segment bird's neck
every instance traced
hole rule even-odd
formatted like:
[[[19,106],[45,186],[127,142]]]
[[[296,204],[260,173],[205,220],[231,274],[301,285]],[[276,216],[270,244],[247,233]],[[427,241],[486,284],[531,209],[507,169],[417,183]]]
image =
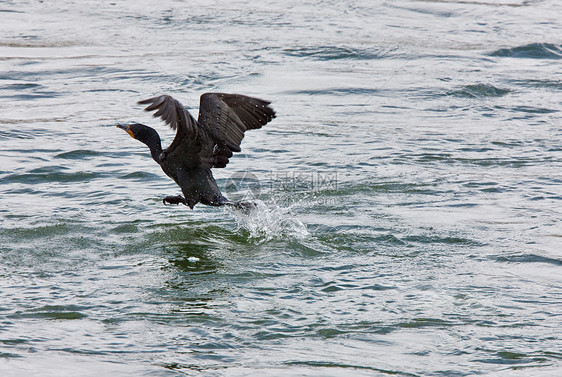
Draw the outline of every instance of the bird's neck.
[[[157,162],[160,163],[161,161],[161,159],[162,149],[160,140],[158,140],[158,143],[154,145],[149,145],[150,150],[152,158]]]
[[[149,147],[151,154],[152,158],[157,162],[160,163],[160,158],[162,151],[161,140],[158,134],[153,128],[150,137],[144,140],[140,140],[144,143]]]

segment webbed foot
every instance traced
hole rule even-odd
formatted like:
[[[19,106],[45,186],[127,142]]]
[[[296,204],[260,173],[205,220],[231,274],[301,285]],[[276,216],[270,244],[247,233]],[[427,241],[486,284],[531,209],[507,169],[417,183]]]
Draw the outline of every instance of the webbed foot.
[[[165,197],[162,201],[164,205],[169,204],[175,204],[177,205],[181,203],[185,205],[187,205],[187,202],[183,196],[179,195],[175,196],[169,196]]]

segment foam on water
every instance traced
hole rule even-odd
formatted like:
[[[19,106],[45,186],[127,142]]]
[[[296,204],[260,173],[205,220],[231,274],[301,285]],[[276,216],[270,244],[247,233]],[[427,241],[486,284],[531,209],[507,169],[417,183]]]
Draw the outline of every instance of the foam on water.
[[[305,238],[308,234],[307,226],[291,214],[291,207],[284,208],[276,205],[268,205],[260,200],[254,200],[255,205],[245,209],[229,208],[239,227],[249,233],[249,238],[257,241],[263,243],[275,238],[286,237]]]

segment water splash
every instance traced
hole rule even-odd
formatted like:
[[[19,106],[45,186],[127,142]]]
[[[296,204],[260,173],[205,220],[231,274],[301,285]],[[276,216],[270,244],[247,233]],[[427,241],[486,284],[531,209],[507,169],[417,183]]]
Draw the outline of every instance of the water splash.
[[[234,217],[240,229],[243,229],[249,232],[249,238],[259,241],[260,243],[268,241],[275,238],[286,237],[304,238],[308,235],[308,231],[305,225],[291,214],[291,207],[283,208],[276,205],[269,206],[260,200],[255,200],[252,206],[245,209],[235,208],[229,208],[229,210]]]

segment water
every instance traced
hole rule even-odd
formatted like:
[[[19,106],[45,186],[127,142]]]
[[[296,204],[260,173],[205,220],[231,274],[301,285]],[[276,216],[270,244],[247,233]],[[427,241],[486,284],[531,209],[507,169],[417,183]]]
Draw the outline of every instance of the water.
[[[256,4],[158,1],[0,2],[0,251],[0,368],[2,376],[127,376],[386,376],[464,375],[559,376],[562,363],[561,207],[562,191],[562,75],[561,4],[557,1],[318,1],[303,2],[262,1]],[[227,196],[258,199],[259,206],[249,214],[219,208],[162,206],[161,198],[179,191],[152,160],[145,148],[113,125],[134,120],[156,126],[167,144],[174,135],[135,102],[160,93],[172,94],[196,113],[199,95],[206,91],[238,92],[271,100],[279,116],[264,129],[247,133],[240,153],[214,175]]]

